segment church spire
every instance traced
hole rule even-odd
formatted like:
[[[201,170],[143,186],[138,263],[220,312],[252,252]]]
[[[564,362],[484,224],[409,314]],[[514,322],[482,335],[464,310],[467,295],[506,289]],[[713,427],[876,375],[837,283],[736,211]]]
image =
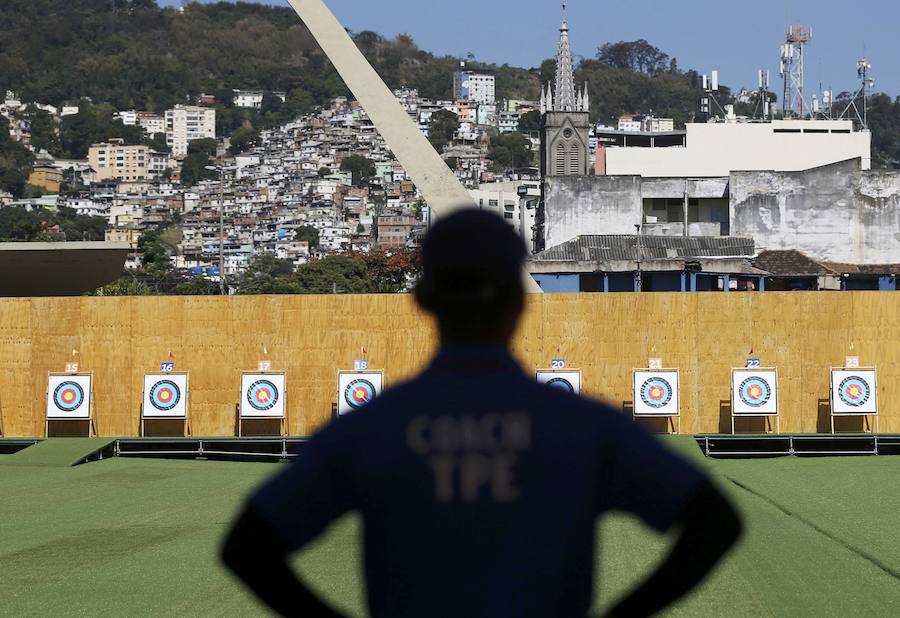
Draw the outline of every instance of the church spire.
[[[569,40],[569,32],[567,8],[567,0],[563,0],[562,5],[563,12],[560,30],[560,38],[557,56],[557,64],[555,102],[554,111],[580,111],[581,106],[576,98],[576,93],[572,55]]]

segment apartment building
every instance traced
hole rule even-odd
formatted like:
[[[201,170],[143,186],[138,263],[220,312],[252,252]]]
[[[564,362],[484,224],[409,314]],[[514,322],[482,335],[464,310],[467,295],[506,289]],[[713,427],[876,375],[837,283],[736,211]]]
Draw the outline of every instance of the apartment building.
[[[496,78],[492,75],[482,74],[469,71],[459,71],[454,74],[454,98],[458,101],[470,101],[487,105],[492,105],[496,103]]]
[[[165,111],[165,129],[167,145],[171,148],[173,156],[182,156],[187,154],[188,143],[194,140],[208,138],[215,138],[216,114],[215,109],[196,106],[177,105],[174,109]]]
[[[95,144],[90,147],[88,155],[89,164],[96,174],[96,180],[101,182],[107,180],[114,179],[122,181],[137,181],[149,179],[150,151],[147,145],[125,145],[122,139],[114,138],[105,143]]]

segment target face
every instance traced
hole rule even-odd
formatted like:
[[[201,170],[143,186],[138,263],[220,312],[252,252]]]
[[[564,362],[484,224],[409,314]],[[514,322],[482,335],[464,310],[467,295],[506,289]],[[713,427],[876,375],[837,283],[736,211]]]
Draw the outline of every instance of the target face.
[[[778,411],[777,402],[777,372],[773,369],[751,369],[733,370],[733,392],[732,397],[734,414],[761,415],[777,415]]]
[[[864,415],[877,414],[876,377],[874,370],[832,370],[832,409],[834,414],[853,415]]]
[[[149,418],[186,418],[187,412],[187,374],[145,374],[144,386],[143,416]]]
[[[90,411],[91,375],[58,374],[60,375],[49,375],[46,414],[47,419],[90,419]]]
[[[538,371],[536,375],[536,381],[541,384],[545,384],[549,386],[571,394],[581,395],[581,372],[578,370],[560,370],[556,371],[552,370],[546,370],[544,371]]]
[[[659,416],[679,416],[679,376],[677,370],[654,370],[652,371],[635,371],[634,378],[634,410],[636,415]]]
[[[263,374],[249,373],[243,373],[241,383],[241,416],[247,418],[283,418],[285,414],[285,373],[267,373]]]
[[[379,372],[343,372],[339,375],[338,410],[339,415],[343,415],[361,408],[379,396],[383,388],[383,374]]]

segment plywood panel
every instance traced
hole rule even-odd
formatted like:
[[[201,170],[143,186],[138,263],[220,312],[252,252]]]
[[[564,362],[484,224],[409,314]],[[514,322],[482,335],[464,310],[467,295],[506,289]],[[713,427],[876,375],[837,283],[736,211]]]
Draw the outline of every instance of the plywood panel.
[[[288,371],[289,433],[304,436],[330,421],[338,371],[351,368],[365,346],[371,368],[384,370],[388,387],[409,379],[425,366],[438,346],[436,328],[408,295],[332,296],[0,299],[0,398],[7,437],[41,434],[47,372],[62,370],[74,347],[83,370],[94,372],[97,429],[102,436],[137,435],[143,376],[173,352],[177,369],[190,373],[192,421],[195,435],[234,435],[240,371],[254,370],[266,349],[274,369]],[[621,407],[631,400],[631,370],[646,366],[649,357],[662,357],[666,366],[681,369],[683,429],[689,432],[717,432],[729,428],[730,368],[742,366],[751,348],[764,364],[779,367],[783,431],[810,432],[827,430],[828,371],[850,354],[879,369],[880,429],[900,433],[900,293],[787,293],[601,294],[531,295],[513,345],[515,354],[529,375],[559,356],[583,371],[584,393]]]

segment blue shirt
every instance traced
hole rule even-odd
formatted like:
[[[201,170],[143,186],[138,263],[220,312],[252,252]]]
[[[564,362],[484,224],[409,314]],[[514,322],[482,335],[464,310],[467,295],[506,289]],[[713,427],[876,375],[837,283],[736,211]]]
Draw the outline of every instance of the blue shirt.
[[[520,617],[585,616],[592,597],[596,518],[611,509],[632,513],[660,532],[670,528],[704,477],[696,468],[668,451],[629,418],[604,405],[535,382],[525,375],[505,349],[447,348],[417,379],[387,392],[363,408],[330,424],[304,447],[296,462],[252,497],[250,507],[272,525],[292,551],[303,546],[324,530],[332,520],[351,510],[360,512],[364,523],[365,565],[370,612],[373,617]]]

